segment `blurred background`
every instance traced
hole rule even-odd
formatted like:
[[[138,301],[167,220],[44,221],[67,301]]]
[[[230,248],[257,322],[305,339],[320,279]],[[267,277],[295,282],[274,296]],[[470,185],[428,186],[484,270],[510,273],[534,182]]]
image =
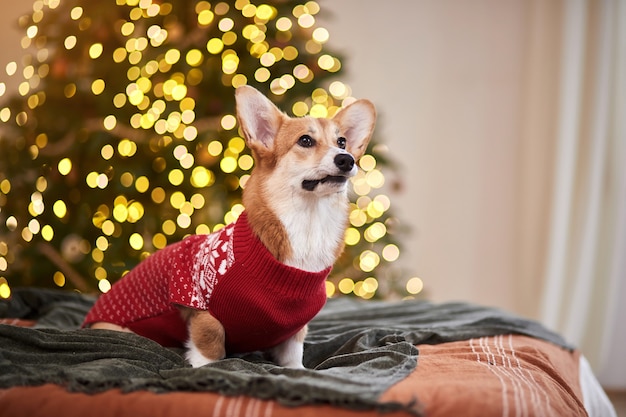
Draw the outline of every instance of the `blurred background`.
[[[401,286],[413,276],[424,286],[419,295],[434,301],[460,300],[495,306],[540,320],[583,349],[603,385],[610,390],[626,390],[626,329],[624,325],[626,290],[626,14],[626,1],[557,1],[523,0],[421,1],[321,0],[313,24],[328,31],[324,46],[341,55],[342,72],[336,77],[350,87],[352,97],[372,99],[379,112],[377,138],[387,148],[384,193],[389,196],[397,228],[409,231],[392,236],[402,248],[399,264]],[[0,103],[19,87],[20,77],[8,76],[7,64],[22,62],[25,30],[17,25],[18,17],[34,13],[29,3],[0,0],[3,12],[0,16],[0,86],[5,92]]]

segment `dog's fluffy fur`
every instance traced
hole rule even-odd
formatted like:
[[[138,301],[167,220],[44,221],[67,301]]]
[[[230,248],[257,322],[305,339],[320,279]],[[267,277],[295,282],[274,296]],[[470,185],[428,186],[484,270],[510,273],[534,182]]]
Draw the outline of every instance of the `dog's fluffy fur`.
[[[333,265],[343,249],[344,236],[348,221],[347,180],[357,173],[356,162],[364,153],[374,128],[376,115],[373,104],[366,100],[357,100],[342,110],[331,119],[319,119],[310,117],[290,118],[283,113],[268,99],[254,88],[245,85],[236,90],[237,117],[247,144],[253,155],[255,166],[243,193],[243,201],[251,228],[275,258],[282,263],[302,270],[314,272],[321,271]],[[189,333],[187,359],[194,366],[200,366],[223,358],[226,354],[224,346],[225,338],[224,327],[207,311],[184,309],[183,314],[188,321]],[[303,342],[306,332],[306,325],[298,333],[269,351],[279,365],[298,368],[302,367]],[[108,323],[96,323],[91,327],[121,330],[128,330]]]

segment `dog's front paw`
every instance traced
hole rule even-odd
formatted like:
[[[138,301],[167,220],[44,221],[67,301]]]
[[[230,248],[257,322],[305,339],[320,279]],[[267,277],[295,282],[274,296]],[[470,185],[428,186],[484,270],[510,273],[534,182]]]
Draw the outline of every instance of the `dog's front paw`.
[[[212,363],[216,362],[216,360],[208,359],[198,352],[193,353],[195,352],[188,351],[185,356],[187,361],[192,367],[196,368]]]
[[[272,348],[271,353],[276,363],[280,366],[296,369],[305,369],[302,363],[303,353],[303,343],[295,337],[291,337],[284,342]]]
[[[301,361],[295,360],[294,361],[286,362],[279,364],[282,366],[293,369],[305,369],[305,368]]]
[[[190,343],[187,345],[188,349],[185,355],[186,360],[192,367],[196,368],[218,361],[215,359],[210,359],[205,356],[199,351],[195,345]]]

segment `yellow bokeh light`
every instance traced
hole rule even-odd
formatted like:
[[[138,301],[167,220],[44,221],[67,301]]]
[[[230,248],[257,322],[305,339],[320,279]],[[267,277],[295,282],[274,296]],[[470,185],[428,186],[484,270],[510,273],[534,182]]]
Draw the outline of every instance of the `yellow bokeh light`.
[[[178,191],[175,191],[170,197],[170,203],[173,208],[180,209],[185,202],[186,200],[185,196],[182,192]]]
[[[180,57],[180,51],[176,49],[171,49],[166,52],[165,57],[165,62],[170,65],[172,65],[179,61]]]
[[[354,289],[354,281],[350,278],[343,278],[343,279],[339,281],[338,286],[339,291],[344,294],[350,294]]]
[[[310,114],[312,117],[319,118],[326,118],[328,115],[328,109],[322,104],[316,104],[311,107]]]
[[[74,48],[76,46],[77,40],[76,36],[72,35],[69,36],[64,39],[64,45],[66,49],[70,50]]]
[[[317,27],[313,32],[312,37],[316,42],[320,43],[324,43],[328,41],[329,39],[329,33],[327,29],[321,27]]]
[[[62,200],[57,200],[53,205],[53,211],[55,215],[59,218],[62,218],[66,216],[67,212],[67,207],[64,201]]]
[[[133,233],[129,238],[129,243],[132,248],[136,250],[140,250],[142,249],[144,244],[144,240],[142,236],[138,233]]]
[[[96,246],[99,250],[103,252],[107,250],[109,247],[109,243],[108,239],[104,236],[99,236],[96,240]]]
[[[105,82],[101,79],[96,79],[98,80],[94,80],[91,86],[91,89],[94,95],[100,95],[104,90],[105,86]]]
[[[242,152],[244,150],[245,146],[245,140],[240,137],[234,137],[229,140],[228,145],[228,150],[233,153],[238,154]]]
[[[373,170],[376,166],[376,160],[373,156],[369,155],[365,155],[359,160],[359,164],[361,168],[365,171],[369,171]]]
[[[203,208],[206,202],[204,196],[201,194],[195,194],[191,197],[190,202],[195,209],[199,209]]]
[[[129,157],[133,156],[136,152],[137,151],[137,147],[136,143],[128,139],[122,139],[118,144],[118,153],[122,156]]]
[[[192,185],[197,188],[203,188],[209,186],[213,184],[215,180],[213,173],[207,169],[201,166],[198,166],[193,169],[190,180]]]
[[[54,235],[54,231],[52,227],[48,225],[46,225],[42,228],[41,232],[41,236],[47,241],[51,241],[53,239]]]
[[[269,20],[273,18],[275,16],[276,10],[272,7],[266,4],[262,4],[257,7],[256,12],[256,17],[262,20]]]
[[[157,187],[153,189],[151,193],[151,200],[157,204],[160,204],[165,200],[166,196],[166,194],[162,187]]]
[[[125,22],[121,27],[121,34],[125,36],[130,36],[134,31],[135,27],[134,23],[130,22]]]
[[[6,195],[7,194],[10,192],[11,188],[11,184],[9,180],[7,179],[3,179],[5,180],[0,181],[0,192],[1,192]]]
[[[355,209],[350,212],[349,219],[351,224],[356,227],[360,227],[364,225],[367,220],[367,216],[366,215],[362,210],[358,209]]]
[[[241,169],[245,171],[246,171],[250,170],[253,166],[254,162],[253,158],[249,155],[242,155],[238,160],[238,164]]]
[[[70,83],[64,87],[64,94],[66,98],[70,98],[74,96],[76,92],[77,91],[76,86],[74,83]]]
[[[230,173],[234,172],[237,167],[237,160],[232,157],[228,156],[223,158],[220,162],[220,167],[222,171],[226,173]]]
[[[191,226],[191,220],[190,216],[184,213],[182,213],[178,215],[176,223],[177,223],[180,228],[186,229]]]
[[[299,53],[298,49],[293,46],[288,46],[283,49],[283,55],[284,59],[288,61],[292,61],[296,59],[298,57]]]
[[[315,23],[315,17],[307,13],[304,14],[300,15],[298,18],[298,25],[302,27],[303,28],[311,28]]]
[[[360,240],[360,233],[357,228],[348,227],[350,228],[346,229],[344,240],[347,246],[348,245],[353,246],[357,244]]]
[[[111,288],[111,284],[107,279],[103,279],[98,282],[98,286],[99,290],[103,293],[107,293]]]
[[[223,129],[227,130],[231,130],[235,127],[237,122],[235,116],[230,114],[225,114],[222,118],[220,123]]]
[[[258,68],[255,72],[255,79],[260,82],[264,82],[268,80],[270,78],[271,74],[269,70],[267,68],[261,67],[262,68]]]
[[[215,55],[221,53],[224,47],[224,44],[222,40],[218,38],[211,38],[207,43],[206,47],[208,52]]]
[[[212,22],[214,18],[214,14],[212,11],[208,10],[203,10],[198,13],[198,23],[203,26],[208,26]]]
[[[128,219],[127,219],[130,223],[134,223],[141,219],[143,216],[145,211],[143,205],[137,201],[133,202],[132,202],[128,208]]]
[[[62,272],[58,271],[54,273],[53,278],[54,283],[59,287],[63,287],[65,285],[66,281],[65,275]]]
[[[112,145],[108,144],[104,146],[103,146],[101,150],[101,156],[104,158],[102,159],[108,160],[112,158],[114,154],[114,149]]]
[[[368,277],[363,281],[363,285],[362,287],[365,292],[371,293],[375,293],[377,290],[379,285],[377,280],[373,277]]]
[[[293,114],[297,117],[301,117],[306,115],[307,114],[309,109],[307,104],[305,102],[299,101],[292,106],[292,110]]]
[[[247,78],[245,75],[241,74],[237,74],[233,77],[232,81],[232,85],[235,89],[236,88],[240,86],[248,84],[247,83]]]
[[[0,281],[0,298],[8,299],[11,295],[11,291],[9,286],[7,282],[3,279],[5,278],[0,278],[3,281]]]
[[[333,297],[336,291],[336,288],[334,284],[330,281],[326,281],[325,284],[327,298],[329,298]]]
[[[153,236],[152,240],[152,244],[156,249],[160,249],[164,248],[167,244],[167,240],[166,236],[161,233],[157,233]]]
[[[400,251],[397,245],[393,244],[387,244],[383,249],[382,254],[383,258],[388,262],[392,262],[396,261],[399,257],[400,253]]]
[[[94,43],[89,49],[89,54],[90,58],[95,59],[101,56],[101,55],[103,51],[103,45],[100,43]]]
[[[58,164],[58,169],[59,173],[65,176],[69,174],[72,168],[72,163],[70,159],[68,158],[63,158]]]
[[[380,170],[374,169],[369,172],[367,172],[366,176],[366,180],[369,186],[373,188],[381,188],[384,184],[385,179],[384,176]]]
[[[277,19],[276,24],[275,22],[276,28],[280,31],[287,31],[291,29],[293,24],[291,20],[287,17],[280,17],[282,18]]]
[[[419,294],[423,289],[424,285],[422,280],[418,277],[413,277],[408,280],[406,284],[406,288],[407,292],[413,295]]]
[[[207,149],[208,153],[212,156],[217,156],[221,154],[223,150],[223,146],[221,142],[217,141],[211,141],[207,147]]]
[[[222,71],[226,74],[233,74],[237,70],[239,63],[239,58],[234,51],[229,52],[225,53],[222,59]]]
[[[386,232],[387,232],[386,227],[383,223],[377,222],[367,228],[364,233],[364,238],[369,242],[373,243],[385,236]]]
[[[184,180],[184,175],[182,171],[178,169],[174,169],[169,172],[168,177],[169,182],[173,185],[176,186],[181,185]]]
[[[117,221],[121,223],[126,221],[128,217],[128,209],[125,204],[116,204],[113,210],[113,216]]]
[[[362,271],[366,272],[370,272],[376,268],[379,265],[380,259],[378,254],[370,250],[365,250],[360,256],[359,265]]]
[[[117,121],[116,117],[112,115],[108,115],[110,116],[106,116],[103,121],[103,126],[104,126],[106,130],[112,130],[116,127]]]
[[[107,277],[107,273],[105,269],[101,267],[97,267],[94,272],[96,279],[101,280],[106,279]]]
[[[83,15],[83,11],[82,7],[74,7],[70,12],[70,16],[73,20],[77,20]]]
[[[102,223],[102,227],[101,229],[104,234],[108,236],[114,235],[113,234],[115,230],[115,225],[111,220],[107,220]]]
[[[174,100],[179,101],[185,98],[187,94],[187,87],[183,84],[178,84],[171,90],[171,95]]]

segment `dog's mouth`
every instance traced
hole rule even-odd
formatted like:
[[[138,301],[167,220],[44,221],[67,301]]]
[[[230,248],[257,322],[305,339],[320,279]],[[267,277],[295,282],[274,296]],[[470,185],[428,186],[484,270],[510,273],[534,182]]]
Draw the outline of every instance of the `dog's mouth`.
[[[338,184],[342,184],[347,181],[348,177],[344,176],[337,176],[329,175],[323,178],[315,180],[302,180],[302,188],[307,191],[312,191],[316,188],[318,184],[333,183]]]

